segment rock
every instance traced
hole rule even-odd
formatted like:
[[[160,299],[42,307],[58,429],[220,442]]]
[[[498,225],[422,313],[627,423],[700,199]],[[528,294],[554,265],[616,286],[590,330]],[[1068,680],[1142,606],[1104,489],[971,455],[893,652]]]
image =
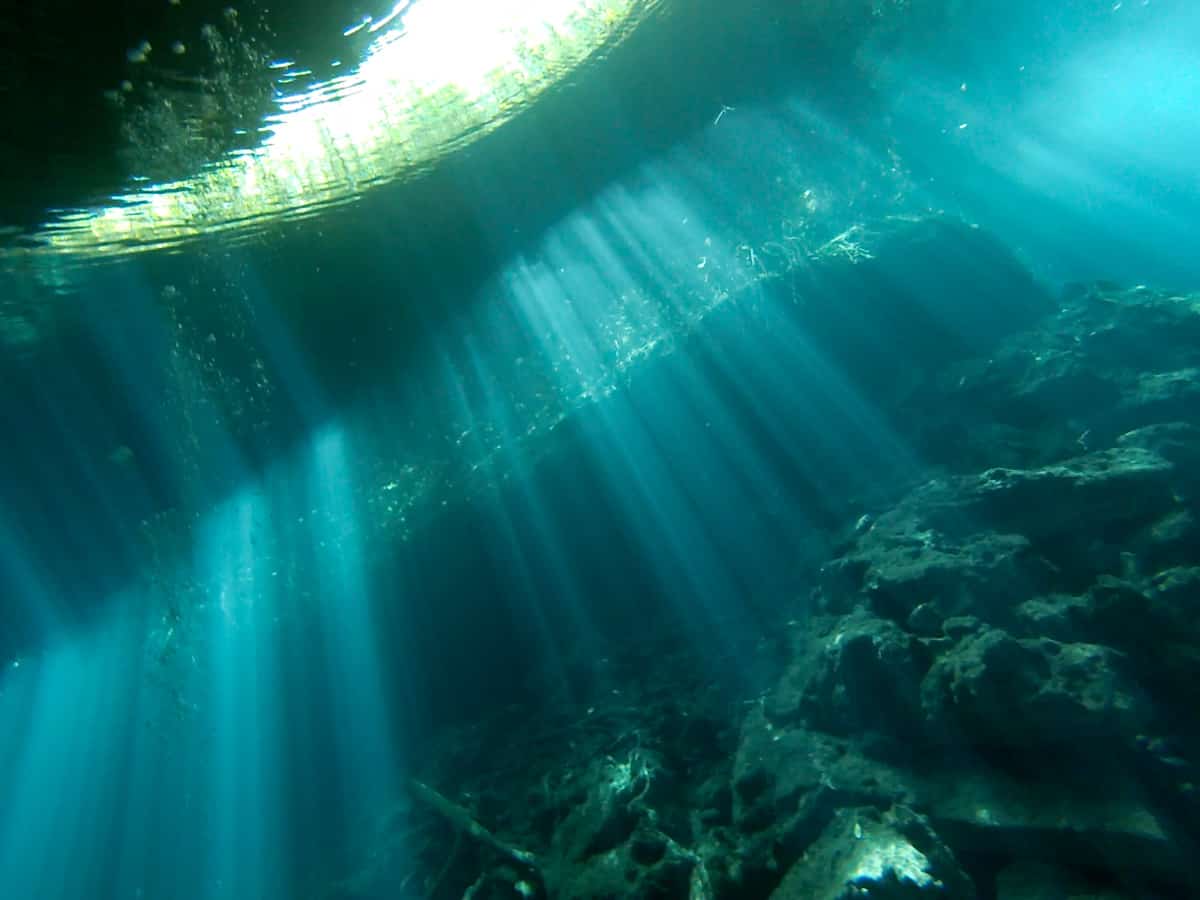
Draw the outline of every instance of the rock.
[[[894,808],[882,814],[870,807],[840,809],[818,839],[790,869],[783,881],[771,895],[771,900],[848,900],[865,896],[886,898],[948,897],[966,900],[975,896],[974,886],[947,848],[922,817],[903,807]]]
[[[1002,533],[1018,533],[1035,542],[1058,538],[1064,534],[1077,534],[1081,526],[1102,533],[1152,522],[1177,506],[1171,487],[1171,464],[1159,455],[1138,447],[1123,447],[1078,456],[1050,466],[1027,470],[993,468],[960,483],[956,508],[936,510],[960,517],[966,516]],[[935,523],[941,519],[935,514],[932,518]]]
[[[1193,372],[1200,364],[1200,298],[1144,289],[1122,290],[1109,284],[1073,288],[1065,292],[1057,310],[1023,333],[1008,339],[992,353],[945,369],[910,415],[923,457],[961,472],[992,466],[1037,467],[1083,451],[1108,448],[1123,433],[1165,421],[1193,418],[1197,396]]]
[[[928,637],[932,637],[940,633],[942,628],[943,616],[935,603],[927,602],[919,605],[910,614],[907,620],[907,625],[913,633]]]
[[[872,286],[880,273],[903,262],[876,244],[862,247],[871,258],[818,262],[796,321],[827,338],[829,354],[894,424],[897,408],[913,416],[899,430],[926,436],[931,458],[947,464],[875,488],[859,473],[838,471],[836,453],[815,461],[835,532],[805,559],[825,558],[809,608],[775,635],[782,674],[735,698],[727,732],[739,735],[731,767],[720,727],[698,745],[689,726],[689,751],[657,759],[652,785],[635,776],[615,780],[604,762],[571,766],[573,791],[547,812],[549,883],[555,896],[740,898],[969,897],[978,891],[997,900],[1200,896],[1195,834],[1200,834],[1200,733],[1193,713],[1200,704],[1200,511],[1200,439],[1192,375],[1200,369],[1200,302],[1110,288],[1067,296],[1060,311],[1009,342],[939,347],[940,356],[901,373],[895,359],[878,359],[828,284]],[[902,320],[919,294],[879,296],[882,321]],[[899,344],[918,355],[932,338],[918,328],[904,328]],[[986,355],[963,362],[964,351],[986,349]],[[892,239],[920,237],[924,225]]]
[[[637,792],[648,789],[650,774],[638,768],[632,757],[626,769],[623,763],[611,760],[594,764],[586,774],[588,785],[582,801],[575,804],[555,833],[556,852],[567,860],[580,860],[606,852],[622,844],[633,834],[638,822],[638,815],[630,802]]]
[[[1194,513],[1200,502],[1200,428],[1186,421],[1165,421],[1158,424],[1126,432],[1118,437],[1116,443],[1119,448],[1140,448],[1159,455],[1174,466],[1171,481],[1176,497]],[[1194,418],[1197,405],[1194,399],[1185,414]],[[1195,540],[1195,525],[1191,529],[1191,538]]]
[[[1012,622],[1017,597],[1053,592],[1056,588],[1084,589],[1098,572],[1120,571],[1123,553],[1140,552],[1165,565],[1188,553],[1196,527],[1176,487],[1176,466],[1155,451],[1130,445],[1078,456],[1054,465],[1029,470],[992,468],[978,475],[931,480],[906,496],[853,539],[843,555],[823,568],[818,588],[820,604],[829,612],[848,611],[866,594],[875,613],[904,623],[922,604],[931,604],[945,618],[972,614],[1001,625]],[[931,637],[930,610],[912,626],[920,633]]]
[[[742,736],[735,759],[733,777],[733,816],[735,827],[747,833],[768,829],[797,832],[800,848],[815,837],[832,811],[832,786],[825,774],[824,760],[837,755],[835,740],[828,736],[816,736],[800,728],[778,728],[769,721],[761,707],[750,712],[743,723]]]
[[[966,635],[976,633],[982,628],[982,624],[978,618],[971,616],[959,616],[946,619],[943,623],[942,628],[947,637],[956,640]]]
[[[860,609],[849,615],[813,622],[812,637],[805,651],[798,656],[763,707],[769,721],[779,726],[802,720],[808,727],[834,734],[862,736],[866,733],[901,740],[917,735],[922,725],[920,683],[929,664],[923,647],[896,624]]]
[[[1175,566],[1161,570],[1151,577],[1103,575],[1082,595],[1046,595],[1034,597],[1020,604],[1017,613],[1024,635],[1048,637],[1058,641],[1086,641],[1108,646],[1122,653],[1127,661],[1126,668],[1155,699],[1154,714],[1161,718],[1187,720],[1195,703],[1200,702],[1200,628],[1200,567]]]
[[[1200,471],[1200,428],[1185,421],[1167,421],[1162,423],[1129,431],[1121,435],[1116,442],[1119,447],[1132,447],[1144,449],[1159,455],[1178,467],[1194,474]]]
[[[1048,863],[1022,861],[1008,866],[999,872],[996,879],[996,900],[1132,900],[1138,895],[1121,891],[1110,887],[1097,886],[1079,872]]]
[[[1138,689],[1123,672],[1123,656],[1110,648],[1092,644],[1059,642],[1048,639],[1017,639],[1001,629],[990,628],[964,639],[935,662],[922,685],[923,705],[930,730],[947,735],[960,735],[975,744],[1026,748],[1071,745],[1075,752],[1094,751],[1096,742],[1106,745],[1128,741],[1139,731],[1149,714]]]
[[[876,521],[837,562],[823,569],[820,589],[829,611],[842,611],[860,602],[864,593],[869,598],[872,609],[881,616],[903,622],[921,605],[930,603],[942,618],[973,614],[1009,603],[1015,585],[1040,584],[1047,578],[1042,562],[1028,554],[1029,540],[1018,534],[1003,534],[982,530],[972,532],[966,522],[949,522],[952,515],[944,507],[955,508],[959,482],[932,482],[910,495]],[[936,526],[929,520],[936,515],[943,520]],[[926,612],[926,630],[932,625]]]
[[[676,838],[671,835],[676,817],[671,815],[670,780],[657,753],[638,746],[619,758],[609,757],[598,760],[578,774],[585,787],[573,796],[574,804],[554,833],[551,850],[542,860],[549,896],[560,898],[585,898],[608,897],[648,898],[686,895],[700,856],[686,849],[679,841],[692,839],[683,826]]]
[[[1189,367],[1170,371],[1146,372],[1138,375],[1121,403],[1121,411],[1134,413],[1138,422],[1169,421],[1192,415],[1200,398],[1200,368]]]
[[[739,821],[750,837],[743,847],[754,851],[747,864],[765,873],[799,858],[822,834],[839,811],[868,805],[878,810],[901,805],[926,816],[932,829],[962,859],[980,860],[985,871],[996,861],[1013,858],[1062,863],[1113,878],[1122,877],[1168,886],[1182,897],[1196,878],[1187,847],[1148,796],[1144,777],[1127,756],[1099,756],[1086,763],[1048,751],[998,757],[961,748],[922,746],[912,761],[889,762],[869,755],[856,738],[838,738],[800,728],[774,729],[757,711],[750,716],[736,764]],[[1142,739],[1142,752],[1175,761],[1176,749],[1162,739]],[[1188,769],[1176,760],[1173,771],[1186,778]]]
[[[924,813],[937,833],[964,859],[987,860],[1023,859],[1076,867],[1113,879],[1123,877],[1139,883],[1173,886],[1168,896],[1194,896],[1195,874],[1188,847],[1149,804],[1141,778],[1120,761],[1111,760],[1066,769],[1046,754],[1039,773],[1035,758],[1029,770],[1008,774],[993,760],[963,758],[940,771],[928,773],[912,786],[910,804]]]
[[[1016,611],[1018,621],[1013,633],[1030,637],[1046,637],[1062,641],[1067,641],[1083,636],[1079,630],[1081,622],[1086,618],[1088,605],[1086,596],[1056,593],[1033,596],[1019,604]]]
[[[585,862],[564,871],[562,877],[555,880],[549,896],[566,900],[590,900],[619,897],[631,900],[651,900],[663,897],[687,897],[693,862],[676,854],[668,853],[651,865],[645,865],[633,856],[630,847],[623,845],[590,858]]]

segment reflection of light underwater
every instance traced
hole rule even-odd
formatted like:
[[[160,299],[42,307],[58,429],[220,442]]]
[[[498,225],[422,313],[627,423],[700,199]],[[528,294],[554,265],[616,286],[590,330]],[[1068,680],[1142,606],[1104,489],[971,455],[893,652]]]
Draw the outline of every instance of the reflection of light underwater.
[[[36,235],[29,254],[83,259],[120,256],[144,250],[174,247],[206,234],[244,235],[274,220],[302,217],[353,200],[366,188],[418,175],[452,152],[505,124],[576,68],[620,43],[633,29],[662,6],[662,0],[534,0],[518,3],[481,3],[476,0],[443,0],[406,7],[401,28],[380,32],[354,73],[327,81],[280,102],[280,111],[266,123],[262,144],[251,150],[236,152],[184,180],[158,185],[117,197],[111,206],[61,216]]]
[[[120,661],[138,656],[140,622],[105,632],[74,656],[48,654],[26,750],[7,768],[18,788],[0,835],[0,869],[46,896],[86,895],[82,873],[102,871],[105,831],[118,833],[124,851],[111,896],[270,897],[309,873],[291,871],[359,815],[373,815],[396,794],[398,765],[423,711],[404,691],[433,707],[475,671],[499,679],[500,666],[458,659],[462,647],[516,665],[527,629],[545,635],[545,653],[554,660],[561,635],[591,633],[591,577],[546,483],[534,480],[534,459],[555,441],[589,451],[583,462],[645,554],[647,578],[688,603],[688,619],[714,635],[708,596],[735,596],[744,571],[774,571],[764,537],[784,530],[769,518],[757,529],[735,511],[786,507],[779,464],[762,447],[803,448],[805,420],[765,398],[816,355],[785,321],[687,347],[677,344],[708,317],[742,303],[737,325],[772,312],[765,285],[808,254],[797,225],[747,236],[729,212],[745,198],[761,212],[781,161],[734,190],[732,176],[707,160],[727,159],[742,143],[787,146],[777,136],[822,131],[816,115],[781,124],[744,107],[705,130],[710,157],[677,153],[671,164],[646,164],[634,188],[614,184],[573,210],[492,275],[458,317],[440,319],[426,354],[405,368],[406,383],[423,374],[428,400],[414,410],[385,385],[359,405],[332,415],[282,458],[198,516],[181,560],[163,560],[162,595],[197,600],[149,619],[151,660],[144,666],[168,691],[145,689]],[[238,235],[272,218],[306,214],[420,167],[386,168],[402,157],[371,156],[360,135],[379,138],[372,153],[414,148],[335,110],[376,110],[380,84],[331,86],[338,100],[297,106],[263,147],[125,208],[85,217],[50,233],[42,250],[57,259],[109,256],[188,240],[206,230]],[[412,535],[451,500],[478,497],[493,481],[518,486],[490,503],[475,542],[511,551],[525,591],[459,600],[438,596],[439,579],[417,566],[428,545],[401,556],[393,538]],[[278,392],[319,407],[305,357],[290,345],[287,323],[266,319],[266,303],[246,327],[280,374]],[[219,422],[178,455],[210,473],[228,459]],[[427,639],[419,623],[427,604],[442,606],[431,618],[449,620],[461,601],[471,612],[453,643]],[[814,237],[810,254],[856,264],[870,255],[847,230],[828,242]],[[220,371],[218,351],[239,328],[198,333],[196,369]],[[464,123],[445,118],[446,131],[420,134],[431,155],[475,136]],[[237,276],[238,290],[278,298],[286,281],[249,268]],[[677,348],[676,363],[652,373],[658,385],[629,400],[625,383]],[[164,304],[217,302],[182,279],[162,289]],[[77,860],[56,892],[43,874],[65,849]],[[770,439],[756,444],[744,437],[738,410],[749,410]],[[146,259],[97,274],[98,284],[127,273],[135,290]],[[198,391],[187,409],[210,422],[213,391]],[[523,627],[500,630],[491,608],[510,604]],[[146,391],[147,419],[167,422],[162,396]],[[168,733],[162,743],[127,724],[144,717]],[[487,556],[457,548],[450,565],[470,568]],[[828,137],[832,159],[854,160],[853,146]],[[142,346],[130,339],[130,369],[144,378]],[[118,610],[156,604],[155,597],[121,597]],[[850,396],[838,404],[870,424],[869,413]],[[17,722],[21,704],[2,703],[5,722]],[[284,135],[319,134],[316,144],[280,140]],[[32,854],[19,833],[37,826]],[[311,836],[300,833],[305,816],[320,822]],[[868,427],[857,446],[888,434]],[[129,315],[112,317],[113,331],[129,326]]]

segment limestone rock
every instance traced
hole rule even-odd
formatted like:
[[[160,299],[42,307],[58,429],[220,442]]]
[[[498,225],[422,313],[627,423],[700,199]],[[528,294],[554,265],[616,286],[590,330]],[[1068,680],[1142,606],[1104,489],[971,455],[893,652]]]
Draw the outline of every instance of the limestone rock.
[[[1084,643],[1061,643],[1047,639],[1017,639],[1001,629],[989,629],[961,641],[934,664],[921,687],[924,706],[930,727],[947,732],[960,732],[971,742],[1024,748],[1101,741],[1121,741],[1137,733],[1148,714],[1137,686],[1123,673],[1124,657],[1110,648]]]
[[[923,819],[903,807],[894,808],[882,814],[870,807],[841,809],[771,895],[771,900],[846,900],[866,896],[899,900],[903,898],[940,897],[968,899],[975,896],[974,885],[958,865],[950,851]]]

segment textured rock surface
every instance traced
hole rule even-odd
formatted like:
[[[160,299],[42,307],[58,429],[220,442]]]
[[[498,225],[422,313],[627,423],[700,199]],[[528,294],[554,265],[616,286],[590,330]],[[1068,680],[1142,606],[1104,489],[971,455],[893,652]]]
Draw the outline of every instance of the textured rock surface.
[[[778,888],[771,895],[771,900],[845,900],[865,896],[884,898],[949,897],[969,900],[975,896],[974,888],[949,851],[923,819],[902,807],[880,812],[872,807],[840,809],[820,836],[789,871]]]

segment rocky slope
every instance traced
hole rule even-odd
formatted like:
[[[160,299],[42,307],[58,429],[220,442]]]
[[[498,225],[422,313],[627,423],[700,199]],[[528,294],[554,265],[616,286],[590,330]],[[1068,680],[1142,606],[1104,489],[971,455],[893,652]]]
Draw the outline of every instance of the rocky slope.
[[[706,665],[666,634],[649,635],[608,664],[606,687],[585,711],[510,709],[442,738],[408,797],[382,826],[369,860],[335,888],[338,897],[789,898],[907,897],[1124,898],[1194,896],[1200,887],[1195,840],[1200,833],[1198,700],[1200,569],[1196,521],[1200,476],[1200,297],[1095,284],[1066,290],[1044,313],[993,346],[969,342],[918,368],[898,390],[895,374],[857,370],[925,465],[914,483],[876,490],[866,511],[846,509],[843,536],[766,637],[742,649],[742,664],[764,672],[758,694],[705,678]]]

